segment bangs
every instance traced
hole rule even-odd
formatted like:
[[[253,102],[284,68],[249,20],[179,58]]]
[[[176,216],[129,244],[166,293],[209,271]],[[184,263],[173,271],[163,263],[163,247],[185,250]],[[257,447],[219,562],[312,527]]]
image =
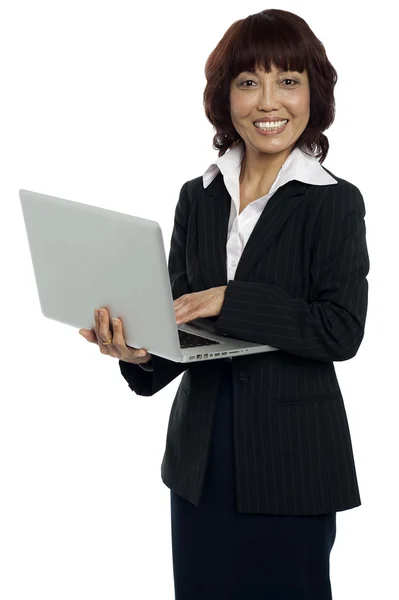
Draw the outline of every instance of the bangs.
[[[293,28],[290,23],[278,23],[260,18],[253,15],[244,21],[240,30],[232,45],[227,67],[229,75],[233,80],[240,73],[244,71],[254,72],[258,70],[264,70],[269,74],[273,65],[282,72],[287,71],[297,71],[301,73],[308,68],[308,53],[297,27]]]

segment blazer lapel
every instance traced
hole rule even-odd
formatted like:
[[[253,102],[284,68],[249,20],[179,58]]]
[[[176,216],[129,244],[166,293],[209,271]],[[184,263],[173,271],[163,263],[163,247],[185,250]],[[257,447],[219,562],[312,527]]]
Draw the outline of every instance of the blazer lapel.
[[[205,284],[204,290],[228,284],[227,278],[226,255],[227,231],[231,205],[231,198],[224,183],[222,174],[220,172],[209,186],[202,190],[202,196],[198,205],[198,246],[200,259],[199,263],[202,277]],[[246,280],[254,264],[266,253],[267,249],[290,215],[303,201],[304,193],[309,186],[305,183],[293,180],[280,187],[269,200],[257,222],[247,242],[238,264],[234,279],[241,281]]]

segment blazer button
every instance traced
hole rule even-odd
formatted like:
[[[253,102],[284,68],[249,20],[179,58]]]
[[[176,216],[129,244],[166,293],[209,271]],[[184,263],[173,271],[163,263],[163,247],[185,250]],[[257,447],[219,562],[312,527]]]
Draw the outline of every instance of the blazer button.
[[[241,383],[247,383],[249,379],[249,378],[248,374],[244,372],[240,372],[238,376],[240,384]]]

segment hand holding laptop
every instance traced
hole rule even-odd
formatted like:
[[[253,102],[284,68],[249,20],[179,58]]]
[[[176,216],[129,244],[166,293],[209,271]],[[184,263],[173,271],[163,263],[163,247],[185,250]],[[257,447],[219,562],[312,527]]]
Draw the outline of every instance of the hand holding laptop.
[[[91,343],[97,343],[102,354],[111,356],[123,361],[135,364],[141,364],[149,362],[153,356],[143,348],[138,349],[126,345],[123,333],[123,325],[120,319],[112,320],[112,325],[113,333],[111,332],[110,319],[107,309],[103,308],[99,311],[95,311],[95,321],[96,325],[94,330],[80,329],[79,332],[85,339]],[[203,318],[211,316],[216,316],[219,314],[224,301],[224,297],[227,286],[220,286],[202,291],[183,295],[174,301],[174,305],[176,320],[177,324],[188,322],[198,318]],[[103,342],[113,340],[112,344],[103,344]]]
[[[111,332],[110,321],[108,311],[103,307],[97,317],[95,313],[95,321],[96,325],[94,330],[81,329],[79,332],[86,340],[92,343],[97,343],[100,349],[101,353],[117,358],[122,361],[137,364],[147,363],[153,356],[143,348],[138,349],[126,345],[123,333],[123,326],[120,319],[112,320],[112,324],[113,332]],[[113,343],[104,345],[103,342],[113,340]]]

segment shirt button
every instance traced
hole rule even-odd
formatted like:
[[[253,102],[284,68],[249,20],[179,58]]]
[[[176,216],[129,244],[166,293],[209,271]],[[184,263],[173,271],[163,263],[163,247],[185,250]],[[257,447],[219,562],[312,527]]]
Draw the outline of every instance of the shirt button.
[[[238,375],[239,382],[242,383],[247,383],[249,379],[249,375],[248,374],[244,372],[240,372]]]
[[[235,260],[231,262],[231,266],[234,267],[238,264],[237,263]]]

